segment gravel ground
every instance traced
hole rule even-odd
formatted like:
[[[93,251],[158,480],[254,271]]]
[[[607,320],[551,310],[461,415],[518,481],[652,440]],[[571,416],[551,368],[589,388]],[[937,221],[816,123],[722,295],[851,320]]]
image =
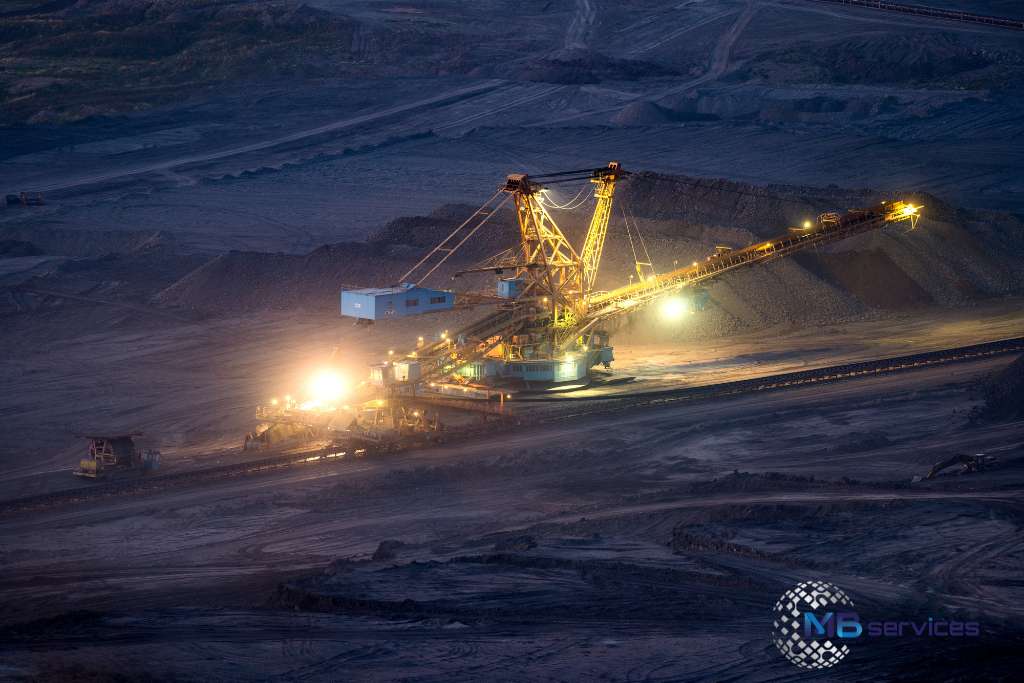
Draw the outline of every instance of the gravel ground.
[[[288,679],[325,680],[354,677],[375,680],[577,679],[601,674],[611,679],[709,680],[728,674],[741,680],[906,678],[1011,680],[1019,634],[1020,476],[1024,423],[1010,421],[979,430],[969,423],[979,378],[1006,366],[1006,359],[724,401],[624,413],[433,450],[343,462],[327,467],[43,511],[0,520],[7,585],[0,591],[5,647],[2,663],[10,676],[112,675],[188,680]],[[791,668],[768,641],[773,600],[796,582],[812,578],[830,580],[850,592],[864,617],[919,619],[931,615],[978,620],[986,634],[980,640],[953,644],[930,639],[856,643],[849,660],[818,676]],[[909,481],[952,450],[999,453],[999,468],[912,486]]]

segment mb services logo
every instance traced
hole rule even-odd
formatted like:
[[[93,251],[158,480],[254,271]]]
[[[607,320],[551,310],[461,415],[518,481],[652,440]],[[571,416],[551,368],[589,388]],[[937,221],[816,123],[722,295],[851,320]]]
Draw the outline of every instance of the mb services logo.
[[[784,593],[775,606],[772,639],[779,651],[794,665],[807,669],[823,669],[832,667],[849,654],[851,642],[863,637],[900,637],[904,636],[953,637],[976,637],[980,635],[979,623],[931,618],[923,621],[889,620],[863,622],[854,608],[854,602],[842,589],[830,583],[821,581],[806,581]]]

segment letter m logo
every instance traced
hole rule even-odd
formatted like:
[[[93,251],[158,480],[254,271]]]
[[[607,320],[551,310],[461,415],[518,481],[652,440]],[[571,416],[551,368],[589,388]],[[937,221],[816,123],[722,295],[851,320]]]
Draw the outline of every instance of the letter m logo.
[[[829,612],[825,613],[824,618],[819,620],[818,616],[812,612],[804,612],[804,638],[830,637],[834,635],[834,625],[832,622],[833,612]]]

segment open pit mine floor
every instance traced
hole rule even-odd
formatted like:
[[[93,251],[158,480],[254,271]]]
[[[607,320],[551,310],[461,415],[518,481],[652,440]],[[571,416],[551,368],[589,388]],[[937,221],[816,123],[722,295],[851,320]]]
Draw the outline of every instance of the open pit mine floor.
[[[14,319],[0,342],[0,367],[7,379],[0,401],[8,437],[0,445],[0,502],[71,489],[91,491],[97,484],[71,476],[83,452],[84,441],[75,435],[100,430],[143,431],[143,445],[162,450],[161,475],[263,460],[273,453],[240,450],[244,435],[255,427],[254,406],[291,389],[336,346],[346,352],[348,376],[361,378],[368,364],[380,361],[380,349],[412,347],[418,334],[456,322],[410,320],[366,329],[340,323],[335,319],[286,312],[185,322],[141,316],[100,305],[76,306]],[[1019,298],[955,309],[923,309],[907,315],[836,323],[826,328],[794,326],[701,339],[642,339],[629,327],[616,334],[615,377],[635,377],[624,384],[551,396],[567,403],[513,401],[520,411],[578,413],[582,399],[682,390],[767,377],[953,349],[1024,336]],[[700,328],[700,315],[686,326]]]
[[[516,399],[508,402],[508,414],[496,422],[457,429],[447,435],[446,442],[471,444],[492,438],[499,433],[511,434],[528,426],[538,426],[562,421],[583,420],[605,414],[663,406],[680,402],[709,401],[745,395],[917,370],[956,363],[983,361],[1024,352],[1024,336],[957,348],[813,369],[721,383],[627,393],[614,392],[602,398],[599,388],[585,396],[563,395]],[[143,495],[165,489],[195,485],[241,476],[280,473],[290,469],[332,465],[343,461],[371,457],[388,457],[391,451],[370,446],[338,446],[320,442],[308,445],[260,452],[255,456],[241,457],[232,462],[211,467],[189,468],[168,474],[132,474],[119,478],[94,482],[89,486],[0,501],[0,514],[36,510],[123,495]]]
[[[1,675],[147,674],[163,680],[262,680],[581,680],[603,675],[615,680],[818,680],[919,679],[923,672],[997,681],[1021,645],[1024,593],[1015,577],[1024,553],[1024,421],[985,423],[972,418],[979,382],[1009,364],[1014,356],[1005,354],[791,388],[685,402],[656,402],[569,420],[559,420],[420,451],[343,460],[335,466],[290,467],[271,476],[230,477],[16,514],[0,518],[0,561],[7,570],[0,592]],[[935,613],[980,621],[985,637],[956,643],[921,640],[863,643],[828,674],[801,673],[778,655],[769,639],[772,606],[784,589],[820,577],[855,595],[860,611],[920,618]],[[934,463],[956,452],[998,455],[995,468],[911,484]]]

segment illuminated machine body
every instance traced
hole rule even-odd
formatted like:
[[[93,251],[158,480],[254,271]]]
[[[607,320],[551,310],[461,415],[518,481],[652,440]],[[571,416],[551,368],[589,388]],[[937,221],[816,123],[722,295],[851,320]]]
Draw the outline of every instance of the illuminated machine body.
[[[515,209],[520,243],[454,276],[490,272],[498,277],[491,299],[495,310],[452,334],[445,333],[431,343],[420,342],[415,350],[394,356],[395,360],[373,370],[372,383],[387,390],[389,396],[456,391],[489,396],[488,388],[510,383],[578,385],[588,383],[591,367],[608,366],[615,359],[607,328],[613,321],[659,301],[672,303],[671,297],[685,291],[691,294],[688,306],[701,306],[707,295],[702,286],[736,269],[772,261],[808,248],[825,245],[901,221],[916,226],[920,207],[904,202],[885,202],[873,208],[823,214],[774,238],[739,249],[720,247],[703,260],[658,275],[651,264],[636,259],[637,281],[606,292],[595,290],[617,183],[627,174],[616,161],[606,167],[534,176],[512,173],[487,202],[421,259],[400,281],[423,283],[510,200]],[[552,202],[545,197],[547,184],[589,180],[593,187],[594,210],[583,242],[578,248],[570,242],[549,213]]]
[[[454,304],[455,296],[453,292],[419,287],[409,282],[396,287],[360,289],[341,291],[341,315],[361,320],[370,321],[402,317],[451,309]]]

